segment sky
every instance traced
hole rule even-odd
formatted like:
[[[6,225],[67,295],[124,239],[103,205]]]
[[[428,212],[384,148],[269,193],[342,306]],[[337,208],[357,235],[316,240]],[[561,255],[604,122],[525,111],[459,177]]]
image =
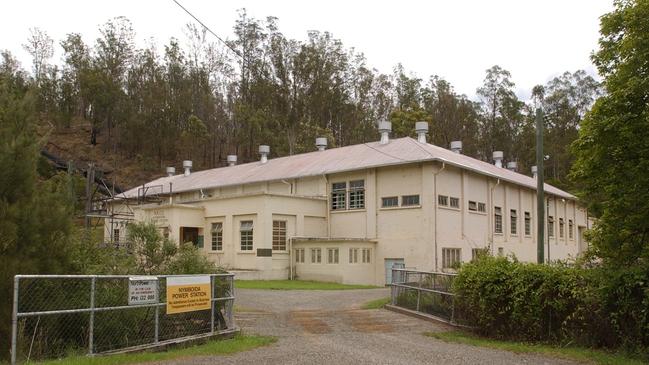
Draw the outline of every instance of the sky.
[[[596,71],[589,57],[597,48],[600,16],[613,9],[612,0],[503,0],[353,1],[349,0],[301,1],[235,0],[221,1],[177,0],[223,38],[231,39],[238,9],[245,8],[249,16],[260,19],[270,16],[278,17],[280,30],[291,39],[306,40],[308,30],[329,31],[345,45],[365,54],[368,65],[384,73],[390,73],[396,64],[401,63],[416,76],[425,80],[431,75],[439,75],[451,83],[456,91],[476,100],[476,90],[483,82],[486,69],[497,64],[511,72],[518,97],[527,99],[533,86],[543,84],[563,72],[583,69],[595,77]],[[132,21],[139,47],[153,37],[162,45],[174,36],[184,43],[183,27],[193,20],[171,0],[120,0],[98,1],[60,0],[56,1],[10,0],[3,4],[4,15],[0,25],[0,49],[9,49],[28,70],[31,66],[30,58],[21,46],[29,36],[29,28],[36,27],[46,31],[58,43],[70,32],[80,33],[87,43],[93,43],[99,34],[98,27],[113,17],[124,16]],[[57,45],[53,62],[61,63],[61,49]]]

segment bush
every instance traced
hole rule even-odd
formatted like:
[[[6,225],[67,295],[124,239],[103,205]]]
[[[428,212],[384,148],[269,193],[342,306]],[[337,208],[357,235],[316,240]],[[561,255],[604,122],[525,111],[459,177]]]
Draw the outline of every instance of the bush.
[[[481,334],[496,338],[527,341],[541,341],[562,344],[572,343],[595,347],[621,348],[644,353],[649,347],[649,271],[646,267],[623,268],[567,266],[562,264],[546,265],[523,263],[505,258],[483,257],[476,261],[463,265],[453,285],[453,291],[457,294],[456,307]]]

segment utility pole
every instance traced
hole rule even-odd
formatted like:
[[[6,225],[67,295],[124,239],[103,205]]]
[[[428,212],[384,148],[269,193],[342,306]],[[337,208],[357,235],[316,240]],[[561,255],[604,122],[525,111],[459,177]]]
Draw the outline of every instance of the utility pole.
[[[543,146],[543,135],[544,131],[543,114],[541,108],[537,108],[536,113],[536,153],[537,175],[537,263],[541,264],[545,261],[544,256],[545,214],[544,187],[544,170],[543,165],[544,161]]]
[[[89,215],[92,210],[92,203],[93,191],[95,175],[95,167],[94,163],[90,163],[87,170],[86,175],[86,191],[85,214],[85,228],[88,229],[91,227],[91,218]]]

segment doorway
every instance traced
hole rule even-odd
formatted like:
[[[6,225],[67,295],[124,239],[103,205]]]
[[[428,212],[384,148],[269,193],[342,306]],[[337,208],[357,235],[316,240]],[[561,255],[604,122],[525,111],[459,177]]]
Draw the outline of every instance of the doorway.
[[[385,284],[387,285],[392,283],[392,268],[405,268],[405,263],[403,258],[386,258],[385,261]]]
[[[195,227],[180,227],[180,241],[181,245],[183,243],[191,242],[196,246],[200,245],[199,244],[199,228]]]

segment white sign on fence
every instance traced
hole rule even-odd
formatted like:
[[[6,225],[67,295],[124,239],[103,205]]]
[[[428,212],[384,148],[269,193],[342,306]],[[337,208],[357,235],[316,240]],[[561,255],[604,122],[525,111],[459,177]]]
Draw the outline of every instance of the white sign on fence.
[[[158,302],[158,278],[153,276],[140,276],[138,277],[129,277],[129,283],[128,304],[131,305],[154,304]]]

